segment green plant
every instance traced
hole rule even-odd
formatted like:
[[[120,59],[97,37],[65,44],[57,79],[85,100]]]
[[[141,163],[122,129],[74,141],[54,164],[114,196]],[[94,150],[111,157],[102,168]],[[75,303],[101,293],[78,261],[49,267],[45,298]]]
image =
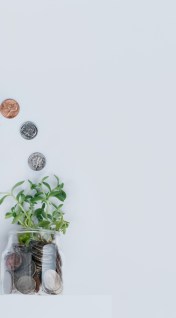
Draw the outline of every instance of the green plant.
[[[0,205],[8,198],[12,198],[15,202],[10,211],[6,213],[5,218],[12,218],[12,223],[21,225],[23,228],[30,229],[42,229],[53,230],[65,233],[67,228],[70,224],[64,218],[64,214],[62,210],[63,204],[60,204],[60,201],[64,202],[66,198],[66,194],[64,190],[64,184],[60,182],[58,177],[54,176],[56,180],[56,184],[54,188],[47,182],[48,176],[43,178],[39,183],[33,183],[32,181],[28,180],[29,187],[26,188],[17,192],[17,188],[23,185],[25,181],[17,182],[12,188],[10,192],[5,193],[1,193]]]

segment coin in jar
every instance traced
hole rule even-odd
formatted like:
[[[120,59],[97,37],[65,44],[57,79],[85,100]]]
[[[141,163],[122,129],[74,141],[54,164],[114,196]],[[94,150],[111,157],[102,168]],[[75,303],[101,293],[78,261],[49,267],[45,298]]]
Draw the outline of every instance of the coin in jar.
[[[17,280],[21,277],[24,276],[34,276],[34,275],[36,271],[36,266],[34,262],[32,260],[31,264],[30,264],[26,266],[21,266],[18,270],[14,272],[14,279]]]
[[[7,255],[5,261],[6,267],[8,270],[12,270],[12,271],[16,270],[20,267],[22,263],[22,259],[21,254],[17,253],[11,253]]]
[[[48,270],[44,272],[43,279],[43,286],[45,291],[52,294],[56,294],[61,292],[62,290],[62,281],[60,277],[56,271],[54,270]]]
[[[36,288],[36,283],[34,279],[30,276],[23,276],[19,278],[15,284],[16,288],[20,293],[25,294],[30,294],[34,292]]]

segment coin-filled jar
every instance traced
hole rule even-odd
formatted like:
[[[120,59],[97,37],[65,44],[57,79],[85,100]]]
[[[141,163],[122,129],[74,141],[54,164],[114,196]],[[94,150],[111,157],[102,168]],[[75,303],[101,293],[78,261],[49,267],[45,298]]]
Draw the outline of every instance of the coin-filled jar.
[[[2,292],[4,294],[17,294],[56,295],[61,294],[63,289],[62,270],[62,261],[59,249],[59,235],[57,232],[46,230],[32,230],[28,231],[24,230],[11,232],[9,236],[8,243],[6,248],[2,255],[1,268]]]

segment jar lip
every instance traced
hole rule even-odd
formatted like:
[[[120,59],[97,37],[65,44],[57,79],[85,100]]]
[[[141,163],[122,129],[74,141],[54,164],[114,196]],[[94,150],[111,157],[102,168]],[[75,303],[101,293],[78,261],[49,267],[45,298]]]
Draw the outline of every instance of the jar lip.
[[[41,229],[43,228],[34,229],[30,228],[32,229],[20,228],[22,229],[10,230],[9,232],[10,234],[23,233],[45,233],[58,235],[61,234],[57,231],[53,230]]]

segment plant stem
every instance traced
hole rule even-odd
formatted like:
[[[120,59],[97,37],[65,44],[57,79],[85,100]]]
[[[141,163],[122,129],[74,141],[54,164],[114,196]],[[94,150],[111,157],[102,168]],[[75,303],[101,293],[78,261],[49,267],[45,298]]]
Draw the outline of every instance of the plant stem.
[[[23,207],[12,193],[11,195],[13,198],[18,204],[21,209],[24,213],[26,217],[27,218],[28,218],[28,214],[27,213]]]

